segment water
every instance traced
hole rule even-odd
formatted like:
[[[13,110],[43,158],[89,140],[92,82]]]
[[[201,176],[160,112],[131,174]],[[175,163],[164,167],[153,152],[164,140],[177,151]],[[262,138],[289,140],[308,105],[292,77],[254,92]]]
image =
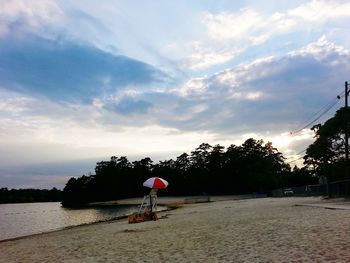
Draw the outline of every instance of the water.
[[[112,219],[121,216],[130,214],[138,210],[138,206],[123,206],[103,208],[71,209],[62,208],[59,202],[55,202],[53,203],[32,203],[10,204],[0,204],[0,240],[18,237],[50,231],[60,229],[66,227],[96,222],[98,221]]]

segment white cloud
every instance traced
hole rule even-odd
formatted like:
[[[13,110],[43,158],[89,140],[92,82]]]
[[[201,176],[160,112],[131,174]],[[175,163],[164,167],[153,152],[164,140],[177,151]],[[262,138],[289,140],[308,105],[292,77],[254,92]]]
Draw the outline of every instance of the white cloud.
[[[276,71],[276,68],[266,67],[265,68],[266,64],[272,64],[277,59],[272,56],[268,56],[270,57],[259,58],[249,63],[242,64],[232,69],[226,70],[216,75],[215,77],[219,83],[229,86],[234,87],[238,86],[243,82],[251,81],[255,79],[262,78],[266,76],[270,75]]]
[[[335,53],[340,55],[343,56],[348,56],[350,53],[347,49],[341,46],[335,44],[331,42],[327,39],[325,35],[323,35],[315,42],[311,43],[305,47],[299,49],[295,51],[289,53],[289,55],[294,56],[309,56],[311,55],[317,59],[322,60]]]
[[[350,3],[345,1],[323,0],[313,0],[309,2],[304,4],[303,4],[296,8],[288,11],[287,16],[299,18],[307,22],[316,23],[318,24],[323,23],[330,19],[341,18],[349,18],[350,14]]]
[[[206,25],[209,37],[217,41],[225,41],[246,36],[246,32],[254,31],[260,27],[260,25],[263,21],[263,17],[255,11],[249,9],[245,9],[235,13],[222,12],[216,15],[207,12],[203,16],[203,23]]]
[[[214,65],[221,64],[222,64],[229,61],[241,53],[241,51],[240,50],[234,51],[228,51],[219,53],[215,52],[208,52],[203,50],[201,51],[197,51],[197,53],[192,54],[190,58],[189,59],[188,65],[187,67],[192,70],[198,70],[207,68]]]
[[[180,152],[186,150],[191,150],[198,145],[204,140],[210,139],[212,135],[208,133],[200,131],[196,132],[186,132],[173,128],[167,128],[155,124],[142,127],[110,125],[107,127],[100,125],[91,126],[83,125],[68,119],[50,119],[43,117],[33,117],[15,121],[13,120],[1,120],[1,126],[6,132],[2,134],[1,144],[2,152],[9,157],[26,155],[30,155],[30,162],[45,162],[63,160],[91,158],[96,157],[118,155],[152,155],[165,152]],[[2,165],[7,165],[9,162],[8,158],[4,158]],[[196,110],[201,111],[200,106]],[[20,152],[13,152],[13,149]]]
[[[32,99],[24,97],[19,97],[17,98],[11,98],[0,100],[0,111],[1,111],[13,114],[20,114],[20,113],[25,111],[28,110],[28,106],[27,105],[33,101]]]
[[[60,8],[55,1],[49,0],[35,0],[31,1],[19,0],[1,0],[0,3],[1,6],[0,11],[0,15],[1,19],[0,36],[3,36],[9,33],[16,33],[23,28],[29,29],[30,28],[34,29],[38,29],[42,27],[46,27],[47,25],[60,23],[64,18],[64,13]],[[15,30],[15,32],[11,31]]]
[[[207,79],[205,78],[193,78],[189,80],[180,88],[176,92],[182,96],[186,96],[198,94],[198,95],[206,93],[208,85],[205,80]]]
[[[203,22],[206,26],[209,37],[217,41],[232,41],[252,40],[251,45],[261,44],[268,40],[271,36],[288,32],[297,29],[302,30],[309,25],[318,26],[332,19],[350,18],[350,3],[336,1],[314,0],[293,9],[287,10],[285,13],[277,12],[271,15],[262,14],[255,10],[251,9],[244,9],[234,13],[222,12],[217,14],[205,13]]]
[[[209,139],[213,136],[205,131],[183,131],[174,127],[167,127],[152,120],[142,120],[143,116],[139,117],[126,117],[103,110],[99,105],[105,101],[95,102],[91,105],[83,105],[57,104],[44,99],[40,100],[18,97],[14,94],[7,94],[8,98],[0,100],[0,112],[3,116],[0,120],[0,154],[5,157],[0,161],[2,165],[17,164],[18,158],[22,157],[21,164],[91,158],[98,158],[102,156],[123,155],[156,155],[164,152],[168,154],[186,150],[190,151],[204,140]],[[198,105],[191,108],[195,114],[199,114],[206,109],[206,105]],[[108,124],[104,120],[109,120]]]
[[[240,92],[236,92],[231,95],[230,98],[242,100],[242,99],[247,100],[253,100],[251,101],[257,100],[263,97],[263,93],[258,91],[256,92],[246,92],[248,93]]]
[[[245,8],[237,11],[231,12],[226,11],[217,13],[205,12],[202,15],[202,21],[207,33],[207,39],[196,40],[193,49],[192,54],[184,66],[193,70],[202,70],[215,65],[223,64],[235,58],[254,46],[259,46],[264,44],[275,36],[286,35],[292,32],[308,32],[311,28],[318,29],[328,23],[339,21],[345,23],[344,19],[350,20],[350,3],[342,1],[313,0],[283,12],[277,12],[270,14],[264,13],[253,8]],[[326,26],[323,30],[325,34],[334,32],[331,26],[328,31]]]

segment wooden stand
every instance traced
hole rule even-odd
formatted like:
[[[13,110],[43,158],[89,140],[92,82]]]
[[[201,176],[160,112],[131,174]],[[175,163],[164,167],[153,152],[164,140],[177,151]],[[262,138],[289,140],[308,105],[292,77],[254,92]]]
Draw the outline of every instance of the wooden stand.
[[[158,218],[155,212],[157,208],[157,189],[152,189],[149,195],[144,196],[143,200],[141,204],[138,212],[128,216],[128,219],[129,223],[138,223],[146,221],[152,221],[158,220]]]
[[[157,214],[153,212],[149,211],[146,211],[142,213],[135,213],[133,214],[128,216],[128,220],[129,224],[136,223],[138,223],[146,221],[154,221],[158,220]]]

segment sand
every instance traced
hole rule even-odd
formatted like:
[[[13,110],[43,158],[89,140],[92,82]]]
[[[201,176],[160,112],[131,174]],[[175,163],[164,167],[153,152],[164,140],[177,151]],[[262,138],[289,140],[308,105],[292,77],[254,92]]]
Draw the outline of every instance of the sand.
[[[0,243],[0,262],[165,262],[346,262],[350,262],[350,210],[340,209],[328,209],[316,206],[295,206],[299,204],[323,204],[323,199],[310,197],[302,198],[290,197],[292,198],[267,198],[243,200],[235,200],[184,205],[177,209],[158,214],[164,219],[136,224],[128,224],[127,219],[105,223],[82,226],[55,232]]]

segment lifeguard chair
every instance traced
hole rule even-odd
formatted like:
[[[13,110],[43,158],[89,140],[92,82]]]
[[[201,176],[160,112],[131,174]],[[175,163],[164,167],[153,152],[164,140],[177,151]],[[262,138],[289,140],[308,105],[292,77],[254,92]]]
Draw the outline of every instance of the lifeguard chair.
[[[145,195],[139,209],[138,213],[142,213],[146,211],[148,211],[155,212],[157,209],[157,195],[158,189],[151,189],[149,195]]]
[[[157,195],[158,189],[162,189],[167,187],[168,186],[168,182],[161,178],[157,177],[153,177],[146,180],[143,184],[143,186],[151,188],[149,195],[145,195],[139,208],[138,212],[128,216],[128,219],[129,223],[137,223],[145,221],[156,220],[158,220],[158,218],[155,212],[156,212],[157,208]]]

